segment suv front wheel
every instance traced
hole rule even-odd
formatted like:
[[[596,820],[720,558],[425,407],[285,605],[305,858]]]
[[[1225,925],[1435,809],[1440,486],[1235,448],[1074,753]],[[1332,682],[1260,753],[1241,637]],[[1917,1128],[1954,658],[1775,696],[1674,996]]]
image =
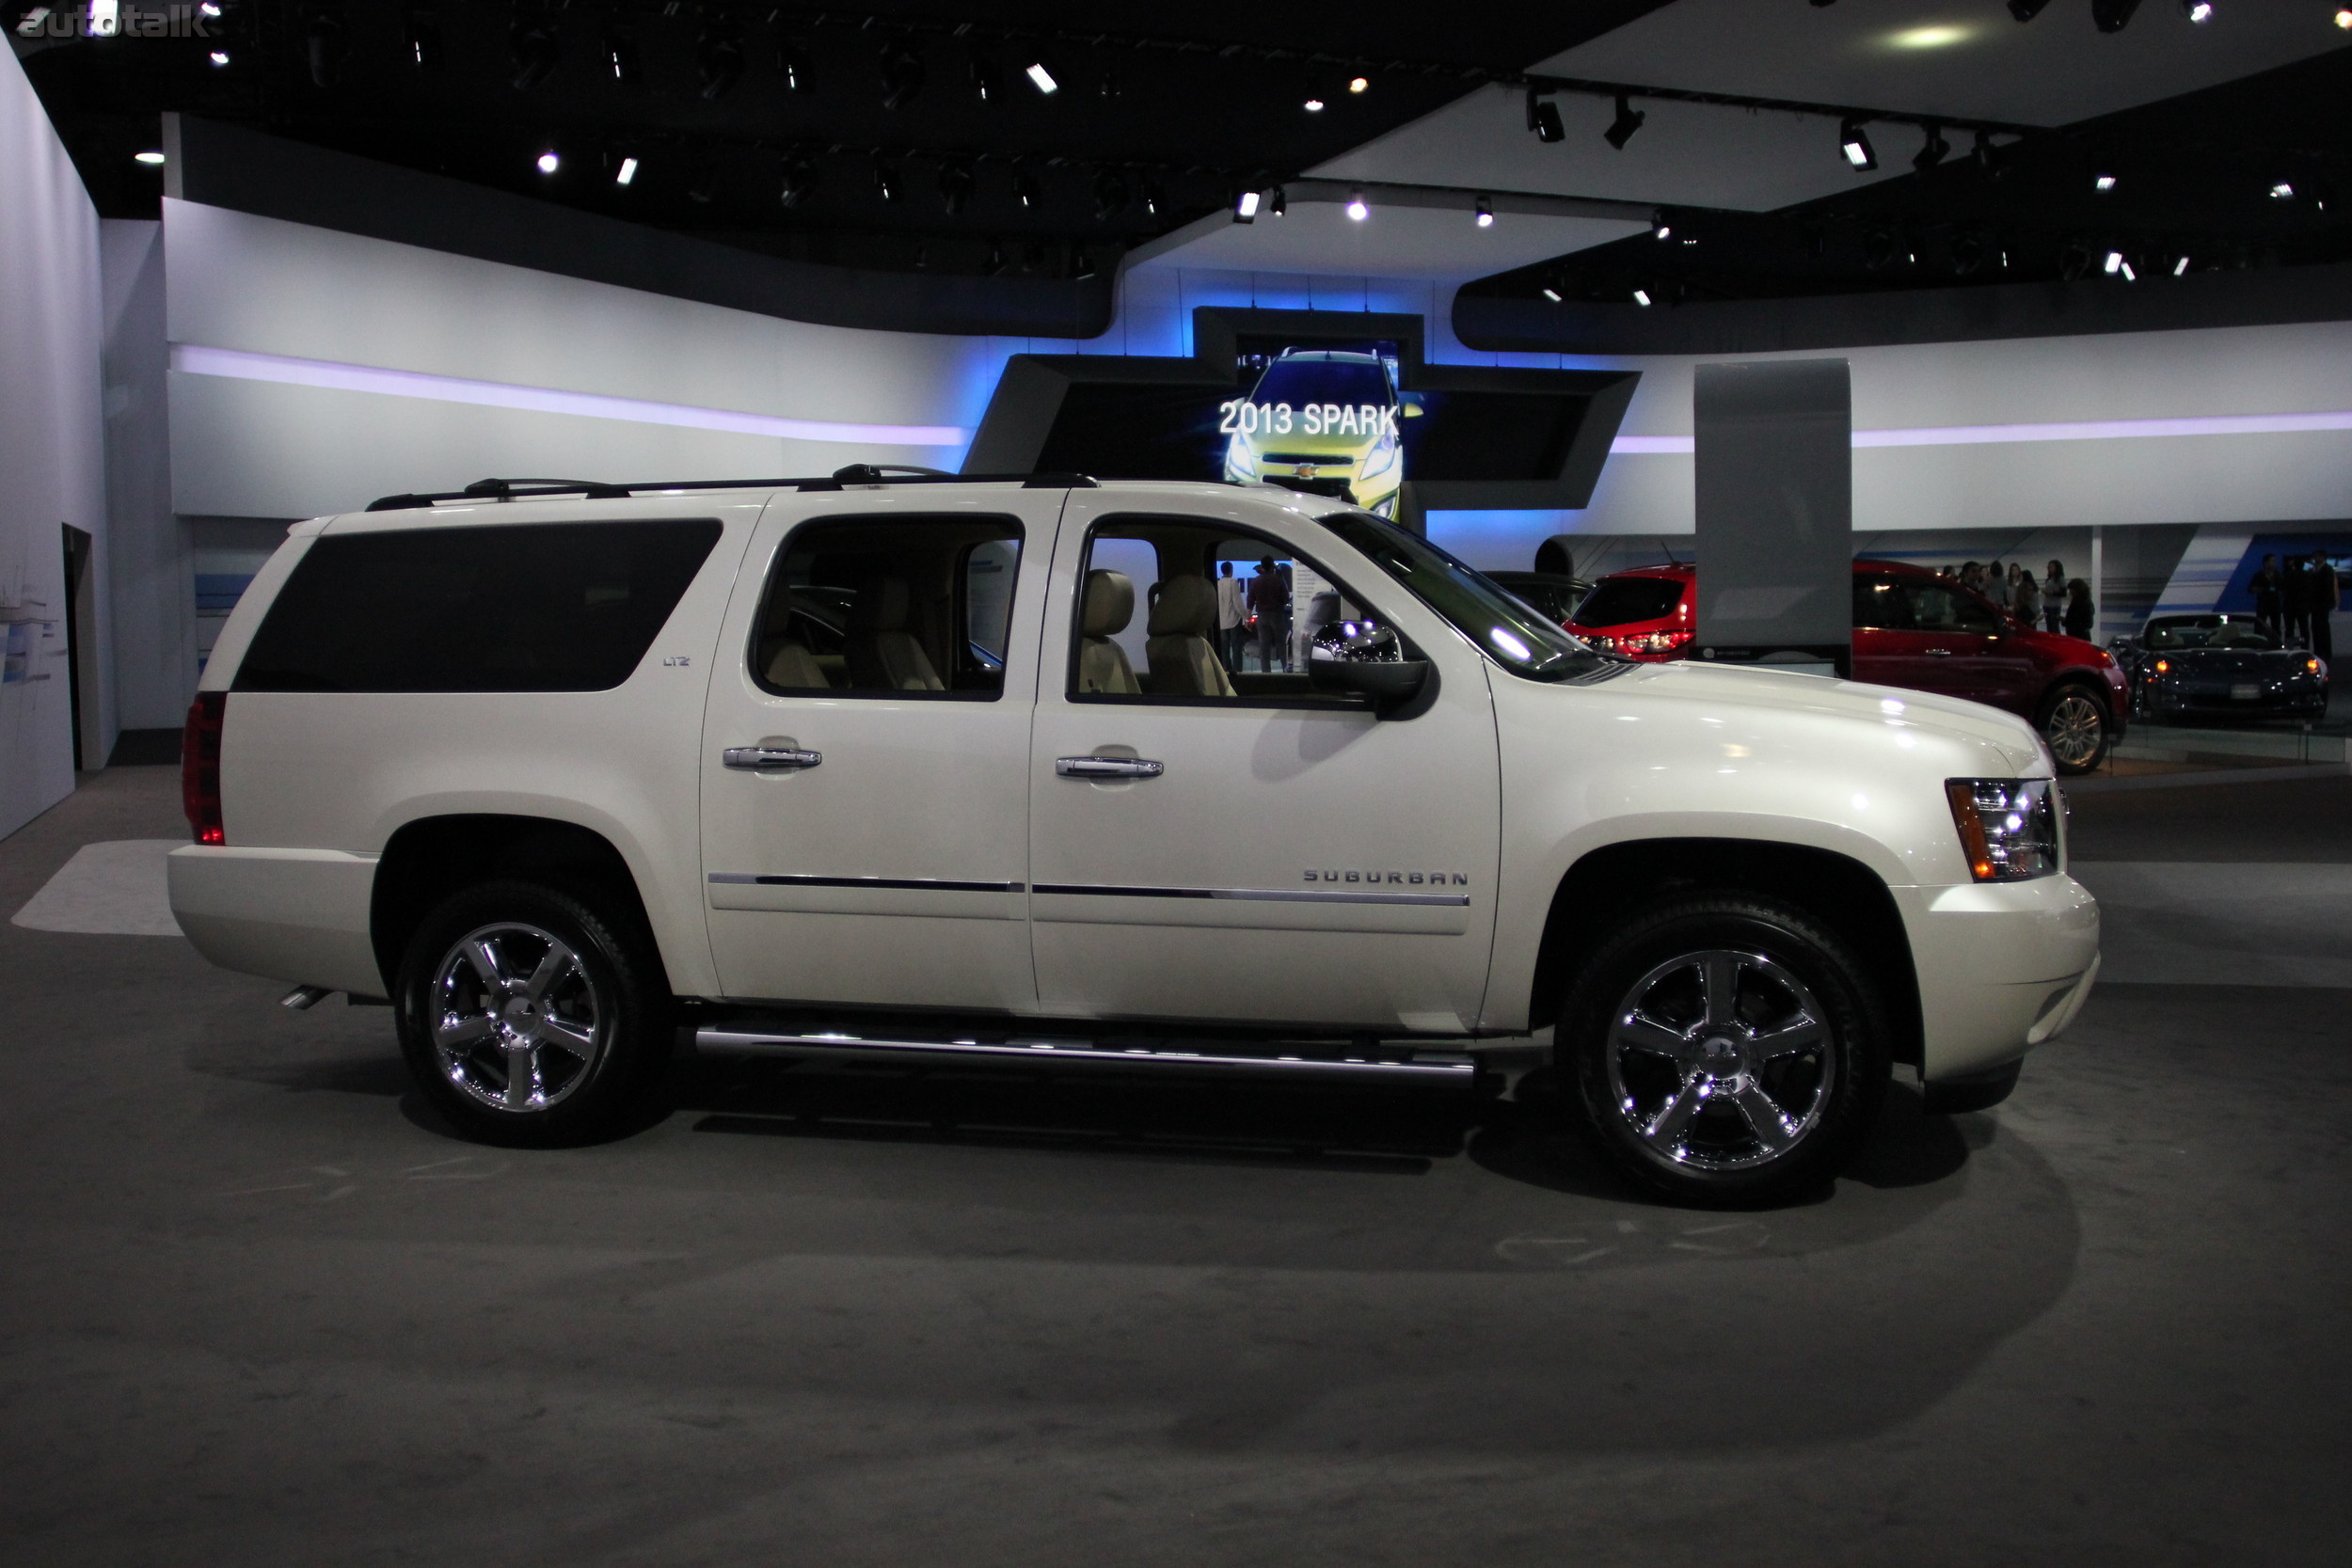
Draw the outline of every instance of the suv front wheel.
[[[1754,1205],[1788,1199],[1826,1182],[1853,1152],[1876,1117],[1890,1073],[1885,1013],[1864,965],[1839,938],[1804,913],[1763,896],[1725,892],[1678,896],[1638,912],[1585,966],[1564,1007],[1554,1048],[1592,1135],[1615,1164],[1638,1182],[1672,1199],[1701,1205]]]
[[[461,891],[426,916],[408,944],[396,989],[396,1023],[403,1051],[423,1096],[467,1136],[500,1145],[553,1146],[589,1141],[606,1133],[634,1109],[666,1054],[669,1039],[669,997],[643,941],[628,935],[631,923],[616,921],[568,892],[531,882],[502,880]]]

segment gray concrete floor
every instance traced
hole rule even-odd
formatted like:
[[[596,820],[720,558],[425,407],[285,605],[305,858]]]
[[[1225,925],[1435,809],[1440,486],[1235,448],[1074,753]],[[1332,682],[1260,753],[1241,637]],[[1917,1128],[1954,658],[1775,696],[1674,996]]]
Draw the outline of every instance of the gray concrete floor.
[[[0,928],[0,1557],[12,1563],[1643,1563],[2342,1562],[2352,1506],[2345,1487],[2352,991],[2106,987],[1996,1113],[1932,1120],[1901,1090],[1862,1164],[1821,1201],[1754,1216],[1681,1212],[1629,1197],[1547,1124],[1540,1078],[1518,1103],[1438,1104],[1376,1096],[1093,1088],[702,1065],[676,1073],[669,1114],[637,1135],[596,1148],[525,1155],[457,1143],[416,1106],[380,1009],[279,1010],[272,984],[213,972],[179,941]],[[2173,789],[2078,802],[2074,822],[2104,858],[2352,859],[2351,781]],[[0,847],[0,911],[17,909],[81,843],[177,831],[170,770],[117,769]]]

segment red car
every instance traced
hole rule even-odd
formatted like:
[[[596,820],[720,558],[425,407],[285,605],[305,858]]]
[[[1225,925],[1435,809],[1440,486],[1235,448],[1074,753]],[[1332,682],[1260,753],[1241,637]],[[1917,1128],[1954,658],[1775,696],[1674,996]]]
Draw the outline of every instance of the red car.
[[[2084,640],[2035,630],[1947,577],[1910,564],[1865,560],[1853,563],[1852,671],[1856,681],[1931,691],[1997,706],[2029,719],[2042,733],[2063,774],[2092,771],[2124,728],[2129,697],[2123,673],[2107,653]],[[1602,578],[1577,608],[1566,628],[1601,650],[1647,662],[1688,657],[1695,626],[1695,569],[1680,564],[1635,569]]]

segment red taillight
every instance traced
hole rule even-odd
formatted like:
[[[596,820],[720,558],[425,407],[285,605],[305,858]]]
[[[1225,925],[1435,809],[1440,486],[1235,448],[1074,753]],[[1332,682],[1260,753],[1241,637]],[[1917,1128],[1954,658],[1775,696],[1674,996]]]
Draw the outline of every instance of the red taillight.
[[[199,692],[190,707],[183,732],[182,761],[183,809],[197,844],[215,846],[225,844],[219,773],[220,748],[225,718],[226,692]]]

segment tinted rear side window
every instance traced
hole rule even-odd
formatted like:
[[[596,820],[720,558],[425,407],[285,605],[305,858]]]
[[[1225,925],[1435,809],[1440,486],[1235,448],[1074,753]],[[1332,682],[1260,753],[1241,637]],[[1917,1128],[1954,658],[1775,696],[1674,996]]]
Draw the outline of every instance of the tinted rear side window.
[[[628,678],[723,532],[716,519],[430,529],[321,537],[311,546],[268,612],[234,678],[237,690],[389,692],[608,690]]]
[[[1660,619],[1672,615],[1683,595],[1685,584],[1678,578],[1627,577],[1601,580],[1578,608],[1575,618],[1578,626],[1604,627]]]

